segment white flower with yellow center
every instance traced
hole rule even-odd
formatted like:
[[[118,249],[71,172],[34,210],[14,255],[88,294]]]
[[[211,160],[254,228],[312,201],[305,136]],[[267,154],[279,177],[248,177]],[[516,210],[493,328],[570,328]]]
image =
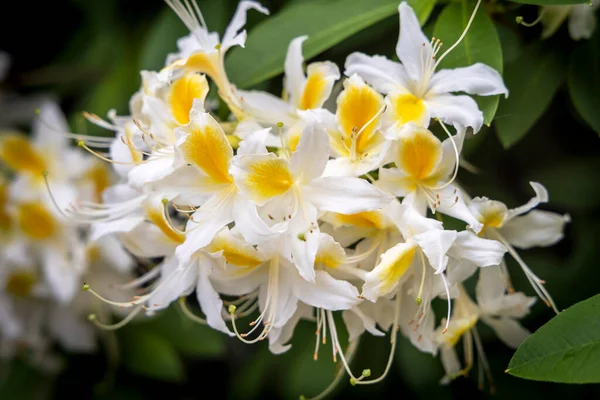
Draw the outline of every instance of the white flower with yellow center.
[[[455,302],[455,312],[447,330],[444,334],[438,330],[434,336],[435,340],[440,344],[441,358],[446,374],[442,381],[444,384],[460,375],[466,375],[473,366],[473,354],[474,350],[478,352],[478,357],[481,361],[483,369],[489,374],[489,369],[478,332],[476,328],[477,321],[481,321],[492,329],[501,341],[511,348],[516,349],[531,333],[516,321],[526,316],[536,299],[526,296],[522,293],[511,293],[507,294],[500,269],[495,266],[479,270],[479,279],[475,290],[477,305],[472,301],[464,288],[460,286],[459,294]],[[455,348],[462,337],[465,349],[465,368],[461,367]]]
[[[560,27],[568,18],[568,29],[570,37],[574,40],[588,39],[592,37],[597,24],[595,12],[600,6],[600,1],[596,0],[591,0],[585,4],[554,6],[542,6],[540,10],[540,18],[543,28],[541,35],[542,39],[550,38]]]
[[[260,245],[256,249],[233,235],[230,231],[224,230],[207,249],[214,252],[220,251],[227,262],[225,269],[215,270],[213,274],[213,285],[222,294],[241,296],[243,301],[229,308],[234,330],[240,339],[247,343],[253,343],[268,337],[271,349],[276,353],[286,351],[289,347],[286,343],[291,337],[298,319],[293,317],[301,302],[318,309],[317,323],[319,324],[319,317],[327,315],[326,319],[320,324],[329,324],[332,339],[339,348],[335,326],[331,321],[331,311],[349,309],[360,302],[357,289],[351,283],[333,278],[328,271],[341,267],[345,260],[345,252],[330,236],[323,234],[318,235],[319,250],[314,262],[315,273],[313,282],[308,282],[299,274],[297,269],[287,260],[285,235],[281,235]],[[252,328],[248,333],[239,333],[235,319],[252,312],[257,308],[262,312],[251,324]],[[255,340],[246,338],[262,326]]]
[[[180,68],[190,71],[200,72],[210,77],[218,87],[221,98],[225,101],[234,115],[240,119],[244,114],[242,105],[234,86],[230,83],[225,71],[224,60],[225,53],[232,47],[237,46],[244,47],[246,39],[246,32],[243,28],[246,22],[246,14],[248,10],[254,9],[268,16],[269,11],[258,3],[254,1],[241,1],[221,40],[219,40],[219,34],[215,32],[209,32],[200,10],[195,1],[165,0],[190,31],[190,35],[178,40],[178,52],[167,57],[167,68],[171,69]]]
[[[476,133],[483,123],[483,116],[475,101],[467,95],[452,95],[453,91],[485,96],[509,93],[497,71],[484,64],[478,63],[468,67],[436,71],[437,67],[450,51],[454,49],[466,34],[477,10],[480,1],[459,40],[436,60],[436,56],[441,47],[439,40],[429,41],[421,30],[419,22],[413,10],[405,1],[399,5],[400,23],[400,33],[396,49],[400,63],[391,61],[382,56],[370,56],[360,53],[353,53],[347,58],[345,66],[345,75],[350,76],[356,73],[361,76],[379,92],[386,94],[387,109],[383,117],[383,130],[388,137],[397,138],[409,122],[427,129],[431,118],[437,118],[448,124],[472,127]]]
[[[449,260],[456,262],[469,262],[481,267],[499,264],[506,250],[504,246],[493,240],[482,239],[467,231],[460,232],[443,230],[441,222],[421,216],[411,207],[399,204],[395,213],[394,219],[406,242],[399,243],[382,254],[381,259],[374,269],[366,274],[362,296],[371,301],[376,301],[379,297],[391,294],[413,275],[421,279],[412,279],[418,308],[415,318],[419,320],[423,319],[433,297],[439,295],[434,290],[434,280],[441,279],[448,302],[448,320],[450,316],[450,285],[445,273]],[[434,273],[427,273],[428,264],[434,269]]]
[[[288,244],[290,251],[288,257],[296,266],[303,277],[311,282],[315,279],[313,266],[318,247],[318,239],[319,227],[317,221],[318,211],[329,211],[349,214],[381,208],[393,200],[393,197],[385,194],[366,181],[358,178],[350,177],[322,177],[329,155],[328,137],[320,126],[320,121],[313,116],[301,135],[297,150],[292,154],[290,159],[266,152],[264,148],[254,154],[237,155],[233,160],[231,172],[240,191],[257,205],[273,211],[268,214],[278,223],[280,218],[288,224]]]
[[[532,209],[541,203],[548,202],[548,192],[542,185],[536,182],[529,182],[536,195],[525,204],[510,210],[504,203],[483,197],[477,197],[471,200],[469,207],[474,215],[483,225],[483,229],[479,234],[485,237],[497,240],[506,246],[508,252],[521,267],[533,288],[541,299],[559,313],[551,297],[543,285],[543,281],[529,268],[516,251],[515,247],[523,249],[539,246],[544,247],[552,245],[562,239],[565,225],[570,221],[570,216],[551,212]],[[508,282],[508,273],[504,267],[503,272]]]
[[[453,184],[458,170],[458,155],[462,147],[464,136],[464,130],[460,129],[454,137],[450,136],[443,143],[427,129],[414,127],[398,139],[391,152],[396,168],[380,168],[379,173],[379,180],[375,183],[379,188],[396,196],[404,197],[403,204],[409,204],[424,216],[428,207],[433,212],[440,212],[467,222],[476,233],[481,229],[482,225],[473,215],[465,203],[461,190]]]
[[[302,44],[308,36],[302,36],[294,39],[290,42],[284,65],[284,93],[281,99],[266,92],[256,91],[238,91],[245,113],[251,118],[263,124],[273,126],[283,123],[284,138],[271,137],[268,144],[283,148],[293,153],[296,149],[302,130],[306,123],[302,118],[302,111],[321,109],[331,93],[335,81],[340,78],[340,70],[333,62],[313,62],[306,67],[306,75],[303,68]]]
[[[335,159],[328,162],[325,174],[335,176],[359,176],[367,173],[382,165],[391,143],[380,131],[381,115],[385,108],[384,98],[368,85],[357,75],[353,75],[344,81],[344,89],[337,98],[337,108],[335,117],[324,111],[324,115],[328,117],[327,133],[329,134],[332,152]]]

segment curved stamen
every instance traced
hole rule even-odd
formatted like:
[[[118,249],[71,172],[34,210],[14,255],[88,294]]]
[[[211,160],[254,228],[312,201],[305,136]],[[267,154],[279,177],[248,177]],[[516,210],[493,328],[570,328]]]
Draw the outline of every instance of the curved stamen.
[[[447,297],[448,308],[447,309],[447,317],[445,327],[442,332],[442,333],[446,333],[449,326],[451,316],[452,304],[451,298],[450,296],[449,285],[445,275],[442,271],[439,275],[442,279]]]
[[[111,331],[117,330],[123,327],[131,321],[143,308],[143,306],[138,306],[123,319],[117,323],[113,324],[105,324],[97,320],[95,313],[88,316],[88,320],[92,322],[96,326],[104,330]]]
[[[482,0],[478,0],[473,11],[469,20],[464,30],[461,35],[455,43],[442,54],[434,65],[434,70],[438,67],[440,63],[453,49],[457,47],[467,34],[470,27],[474,19]]]
[[[455,154],[455,165],[454,172],[450,180],[444,184],[438,187],[430,188],[432,190],[441,190],[445,188],[454,182],[457,176],[459,168],[460,159],[460,155],[456,144],[453,137],[445,125],[442,121],[438,119],[438,121],[448,136],[452,144]]]
[[[184,297],[180,297],[178,302],[182,311],[185,315],[187,317],[191,320],[195,322],[203,325],[207,325],[207,321],[204,319],[195,315],[188,307],[186,303],[186,298]]]

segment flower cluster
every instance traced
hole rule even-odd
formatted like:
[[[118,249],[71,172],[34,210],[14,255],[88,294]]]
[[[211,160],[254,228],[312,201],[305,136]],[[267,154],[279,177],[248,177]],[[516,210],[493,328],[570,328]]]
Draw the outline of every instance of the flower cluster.
[[[87,113],[88,120],[115,133],[114,137],[104,138],[67,133],[67,128],[42,118],[53,130],[76,140],[79,147],[112,164],[119,181],[112,185],[89,171],[97,200],[70,189],[72,181],[89,183],[66,157],[74,150],[65,148],[51,160],[59,166],[45,165],[26,141],[3,143],[3,159],[17,171],[25,170],[43,182],[40,171],[46,171],[49,192],[57,210],[28,206],[21,219],[24,232],[49,238],[54,232],[51,215],[58,213],[71,226],[90,226],[86,243],[103,244],[105,259],[123,273],[131,259],[159,263],[122,288],[137,289],[137,294],[124,301],[105,295],[91,277],[83,288],[106,304],[132,310],[119,326],[142,312],[150,315],[177,301],[189,317],[250,344],[267,339],[272,353],[286,352],[298,321],[307,320],[316,324],[316,359],[321,341],[330,336],[334,361],[339,357],[354,384],[375,383],[383,378],[368,379],[370,370],[354,375],[338,334],[334,313],[340,310],[352,345],[365,331],[379,337],[389,332],[393,353],[398,330],[422,351],[441,355],[447,381],[468,371],[472,363],[473,343],[482,350],[476,326],[478,320],[490,326],[507,345],[515,348],[529,333],[518,323],[536,299],[514,292],[504,257],[514,258],[542,301],[557,310],[542,281],[525,264],[515,249],[551,245],[561,239],[568,216],[533,209],[549,197],[542,184],[530,182],[535,195],[527,204],[511,209],[499,201],[469,195],[457,182],[463,140],[481,129],[484,118],[472,96],[509,95],[498,71],[480,63],[459,69],[439,69],[440,62],[459,44],[470,26],[480,1],[459,40],[443,52],[440,40],[426,38],[413,11],[405,2],[399,5],[400,29],[396,52],[400,62],[356,52],[347,57],[343,72],[332,62],[313,62],[303,68],[302,46],[306,36],[291,40],[284,65],[284,91],[281,98],[259,91],[241,91],[228,79],[223,56],[234,46],[244,46],[246,14],[250,9],[268,15],[268,11],[255,1],[242,1],[223,35],[208,31],[200,10],[192,1],[166,0],[191,33],[177,42],[178,52],[169,55],[162,71],[142,71],[142,88],[130,98],[130,116],[109,115],[108,121]],[[85,271],[77,269],[52,273],[59,263],[46,255],[48,282],[67,301]],[[213,90],[232,112],[227,120],[216,118],[210,97]],[[447,303],[447,314],[440,322],[433,313],[432,303],[437,297]],[[205,318],[192,314],[185,299],[194,292]],[[461,337],[470,351],[463,367],[454,350]],[[462,282],[476,274],[479,278],[473,299],[465,289]],[[448,230],[443,223],[451,218],[465,222],[463,231]],[[69,245],[56,239],[42,249],[55,257],[58,244]],[[242,329],[240,318],[253,315],[249,329]],[[333,107],[324,106],[331,97],[337,97]],[[60,238],[72,239],[75,235],[62,232]],[[11,157],[11,146],[18,150],[19,157]]]

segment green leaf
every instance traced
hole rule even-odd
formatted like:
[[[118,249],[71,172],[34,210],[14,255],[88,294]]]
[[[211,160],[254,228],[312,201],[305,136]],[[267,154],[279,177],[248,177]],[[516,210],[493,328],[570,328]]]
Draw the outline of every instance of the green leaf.
[[[568,82],[569,91],[575,107],[581,116],[596,132],[600,134],[600,115],[597,110],[600,110],[600,98],[598,95],[598,88],[600,88],[600,35],[597,31],[592,39],[580,44],[572,54],[569,65]]]
[[[186,356],[212,358],[220,357],[225,354],[226,350],[225,335],[205,325],[201,325],[189,319],[172,306],[147,324],[149,329],[166,339],[175,349]]]
[[[565,77],[565,69],[560,53],[552,50],[545,50],[537,45],[524,49],[519,58],[508,66],[505,76],[505,83],[509,90],[509,97],[500,101],[496,123],[496,130],[500,140],[505,148],[509,148],[525,136],[529,130],[543,114],[550,104],[556,92],[561,85]]]
[[[480,8],[477,13],[468,32],[460,44],[441,61],[439,68],[454,68],[468,66],[480,62],[492,67],[502,74],[503,66],[502,49],[496,28],[484,8]],[[450,3],[443,10],[436,23],[433,36],[440,39],[444,44],[443,51],[457,41],[464,30],[470,18],[475,6],[475,1],[463,0],[459,3]],[[488,96],[486,97],[477,97],[476,100],[484,115],[484,123],[490,124],[496,112],[498,105],[499,96]]]
[[[510,1],[523,4],[542,5],[557,5],[578,4],[588,3],[591,1],[589,0],[510,0]]]
[[[588,299],[578,303],[559,314],[539,329],[520,346],[510,362],[507,372],[515,376],[527,379],[567,383],[600,383],[600,294]]]
[[[240,87],[247,88],[280,74],[283,70],[283,65],[289,42],[294,38],[303,35],[308,35],[308,39],[303,45],[304,58],[309,59],[339,43],[354,34],[388,17],[397,13],[398,0],[373,0],[368,2],[360,0],[337,0],[333,1],[317,0],[309,0],[290,4],[275,15],[267,18],[259,24],[249,33],[245,48],[234,48],[226,61],[228,74],[232,82]],[[427,19],[433,8],[436,0],[409,0],[422,24]]]
[[[124,365],[131,371],[137,374],[156,379],[173,382],[179,382],[184,380],[184,368],[181,360],[173,344],[163,337],[144,326],[132,326],[122,331],[122,345],[124,356]]]

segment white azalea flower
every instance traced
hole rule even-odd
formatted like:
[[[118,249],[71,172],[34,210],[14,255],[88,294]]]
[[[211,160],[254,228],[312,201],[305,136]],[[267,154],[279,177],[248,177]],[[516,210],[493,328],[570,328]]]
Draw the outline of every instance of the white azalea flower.
[[[418,20],[413,10],[405,1],[399,5],[400,23],[400,36],[395,51],[401,63],[391,61],[381,56],[370,56],[360,53],[353,53],[347,58],[345,66],[345,75],[350,76],[356,73],[380,92],[386,94],[387,109],[383,117],[383,130],[388,137],[397,138],[410,122],[426,129],[431,118],[436,118],[455,126],[472,127],[476,133],[483,123],[483,116],[475,101],[467,95],[452,95],[453,91],[485,96],[509,93],[499,73],[485,64],[479,63],[467,67],[435,71],[445,57],[464,37],[477,10],[479,3],[459,40],[436,60],[436,56],[442,46],[438,39],[428,40],[421,30]]]
[[[571,39],[576,40],[587,39],[591,38],[596,27],[596,19],[595,12],[600,6],[600,1],[596,0],[591,0],[585,4],[554,6],[542,6],[540,12],[540,18],[543,28],[541,35],[542,39],[550,38],[560,27],[568,18],[568,29]]]
[[[253,154],[238,155],[234,159],[230,170],[239,189],[244,195],[259,206],[264,206],[273,211],[269,215],[277,222],[285,221],[288,225],[288,244],[290,251],[289,258],[297,267],[304,278],[313,282],[315,278],[313,264],[317,252],[319,227],[317,223],[318,211],[330,211],[349,214],[381,208],[393,200],[393,197],[385,194],[364,180],[352,177],[322,177],[329,155],[329,145],[327,135],[319,126],[319,121],[314,117],[303,131],[298,147],[289,159],[267,152],[264,148]]]
[[[532,286],[540,298],[549,306],[558,312],[551,297],[543,285],[543,281],[529,268],[516,251],[514,247],[526,249],[537,246],[550,246],[562,239],[565,224],[570,221],[570,216],[545,211],[533,210],[537,205],[548,201],[548,192],[541,184],[534,182],[529,182],[535,192],[535,196],[523,205],[509,210],[506,205],[500,202],[483,197],[477,197],[471,200],[469,207],[475,216],[483,226],[480,235],[497,240],[507,247],[508,252],[517,262],[525,273]],[[505,275],[509,273],[504,269]]]
[[[398,139],[391,151],[396,168],[381,168],[376,186],[387,192],[404,198],[403,204],[409,204],[424,216],[428,207],[433,212],[440,212],[467,222],[474,231],[478,232],[482,226],[472,214],[466,204],[461,191],[454,183],[458,170],[458,155],[461,151],[465,133],[463,128],[459,128],[456,135],[442,142],[428,130],[424,128],[414,127]]]
[[[296,150],[301,133],[306,123],[302,117],[302,111],[320,109],[331,94],[334,82],[340,78],[339,68],[333,62],[313,62],[306,67],[306,75],[303,68],[302,44],[308,37],[303,35],[292,40],[289,45],[284,65],[284,87],[283,100],[266,92],[256,91],[238,91],[244,110],[249,117],[268,126],[274,126],[282,123],[285,133],[284,138],[270,138],[268,144],[283,147],[292,153]]]
[[[247,34],[243,28],[246,22],[246,14],[248,10],[254,9],[268,16],[269,11],[257,2],[253,1],[241,1],[221,40],[219,40],[219,34],[215,32],[209,32],[200,10],[195,1],[165,0],[167,4],[171,7],[190,31],[189,35],[178,40],[178,52],[167,57],[167,68],[182,68],[203,73],[209,76],[218,86],[221,97],[228,105],[233,114],[240,118],[244,115],[242,106],[233,86],[226,75],[224,64],[224,55],[231,47],[238,46],[244,47]]]

